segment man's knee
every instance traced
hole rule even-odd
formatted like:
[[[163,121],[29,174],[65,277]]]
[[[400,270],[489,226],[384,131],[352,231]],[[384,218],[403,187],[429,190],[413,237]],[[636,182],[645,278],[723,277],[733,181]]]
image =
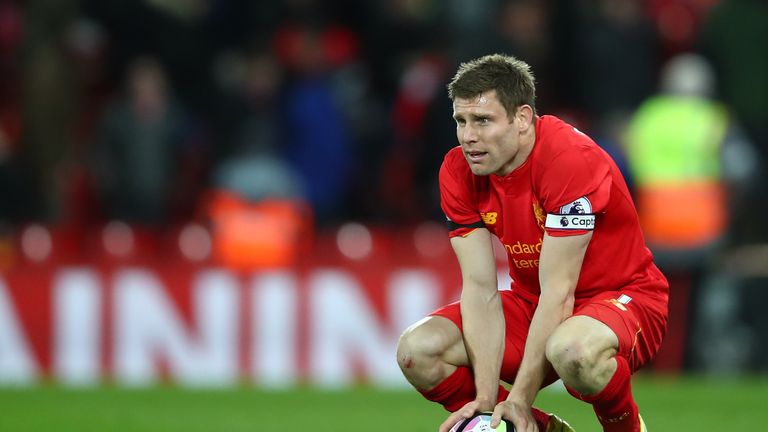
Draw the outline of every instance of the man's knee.
[[[449,375],[447,374],[456,368],[451,364],[461,359],[456,359],[457,343],[461,342],[461,336],[454,324],[444,318],[438,317],[429,317],[414,324],[404,331],[399,340],[397,348],[397,361],[406,378],[416,387],[420,389],[427,389],[433,387]]]
[[[597,392],[608,382],[615,368],[615,363],[611,360],[617,351],[615,334],[602,323],[595,326],[581,319],[576,322],[565,323],[558,328],[547,341],[546,348],[546,357],[557,373],[567,385],[584,394],[591,394]]]
[[[557,372],[559,376],[565,380],[582,380],[594,366],[596,354],[587,346],[576,338],[565,335],[552,334],[546,345],[546,355],[547,359],[552,365]]]
[[[412,325],[405,330],[400,337],[397,349],[398,363],[403,371],[406,372],[419,366],[424,366],[435,361],[441,357],[448,347],[444,337],[441,336],[435,326],[430,324],[428,318]]]

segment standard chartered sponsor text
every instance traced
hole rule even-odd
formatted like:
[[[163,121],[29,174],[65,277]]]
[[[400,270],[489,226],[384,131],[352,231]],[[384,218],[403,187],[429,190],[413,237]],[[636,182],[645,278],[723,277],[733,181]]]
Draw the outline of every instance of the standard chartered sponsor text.
[[[512,264],[517,268],[521,269],[534,268],[539,266],[539,257],[543,240],[540,237],[537,243],[526,243],[518,240],[518,241],[512,244],[504,244],[504,247],[510,256]],[[529,255],[529,258],[516,258],[515,255]]]

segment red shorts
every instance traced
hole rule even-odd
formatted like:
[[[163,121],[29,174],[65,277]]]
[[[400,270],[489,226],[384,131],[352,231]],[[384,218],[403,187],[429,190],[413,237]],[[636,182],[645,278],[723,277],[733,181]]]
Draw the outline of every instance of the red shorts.
[[[652,294],[625,289],[620,291],[610,291],[601,293],[594,297],[576,302],[573,315],[582,315],[591,317],[605,324],[618,336],[619,348],[618,354],[626,358],[633,373],[652,359],[659,349],[666,329],[667,319],[667,296]],[[512,290],[500,291],[506,324],[506,340],[500,378],[504,381],[512,384],[519,369],[530,324],[537,305],[524,299]],[[462,326],[459,302],[455,302],[437,310],[429,315],[445,317],[454,322],[462,332]],[[543,387],[559,379],[553,370],[544,380]]]

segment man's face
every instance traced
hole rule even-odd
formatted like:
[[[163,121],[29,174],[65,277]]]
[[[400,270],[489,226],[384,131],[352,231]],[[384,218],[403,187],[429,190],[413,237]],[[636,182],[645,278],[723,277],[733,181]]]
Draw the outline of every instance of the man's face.
[[[515,157],[518,153],[520,146],[520,136],[517,121],[514,116],[508,116],[507,112],[498,99],[495,90],[491,90],[471,99],[455,98],[453,105],[453,116],[457,125],[456,131],[458,140],[471,170],[476,175],[487,175],[492,174],[505,175],[513,170]]]

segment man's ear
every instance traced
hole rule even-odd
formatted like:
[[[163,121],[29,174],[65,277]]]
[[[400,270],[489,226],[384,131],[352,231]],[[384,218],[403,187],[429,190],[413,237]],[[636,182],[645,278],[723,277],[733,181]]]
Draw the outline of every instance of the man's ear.
[[[517,119],[520,130],[521,131],[527,130],[529,128],[533,125],[533,119],[534,115],[533,110],[531,106],[527,104],[523,104],[517,108],[515,115],[516,119]]]

